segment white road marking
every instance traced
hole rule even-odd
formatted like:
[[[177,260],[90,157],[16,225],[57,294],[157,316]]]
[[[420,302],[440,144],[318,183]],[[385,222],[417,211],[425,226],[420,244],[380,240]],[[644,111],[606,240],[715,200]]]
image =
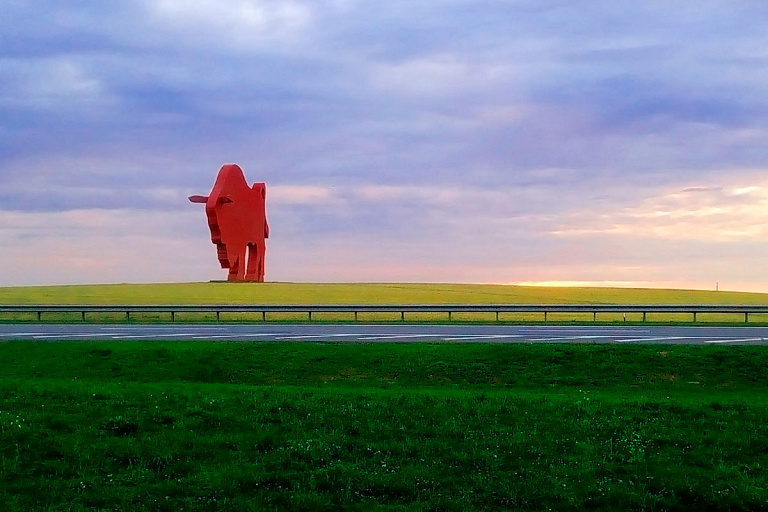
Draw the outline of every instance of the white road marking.
[[[388,339],[394,339],[417,338],[434,338],[439,337],[439,334],[404,334],[402,335],[370,335],[363,337],[359,337],[358,340],[365,341],[371,340]]]
[[[624,343],[627,342],[634,342],[657,341],[667,341],[685,339],[700,339],[700,337],[672,336],[665,337],[648,337],[625,339],[617,339],[616,341]]]
[[[488,339],[511,338],[518,338],[523,337],[520,335],[464,335],[466,336],[448,337],[444,337],[440,339],[450,341],[472,340],[483,339]]]
[[[233,335],[231,336],[240,337],[274,337],[279,336],[284,334],[281,333],[244,333],[240,334]]]
[[[351,334],[343,333],[345,334],[329,334],[307,335],[286,335],[275,338],[279,340],[283,340],[308,339],[326,338],[337,337],[354,337],[365,336],[361,333]]]
[[[157,334],[135,335],[128,335],[110,334],[111,339],[156,339],[166,337],[172,338],[191,337],[195,333],[189,333],[187,334]]]
[[[132,335],[109,335],[114,339],[144,339],[148,338],[155,339],[165,337],[190,337],[190,339],[230,338],[255,337],[271,337],[278,336],[280,333],[261,333],[220,335],[202,335],[194,336],[200,333],[191,332],[189,333],[156,334]]]
[[[221,339],[225,338],[234,339],[241,339],[245,337],[272,337],[277,336],[272,334],[232,334],[228,335],[210,335],[196,336],[192,336],[191,339],[200,339],[204,340],[211,339]],[[274,339],[283,339],[281,338],[275,337]]]
[[[51,339],[60,338],[64,339],[75,338],[85,338],[102,337],[106,337],[113,336],[110,334],[97,334],[44,334],[32,336],[36,339]]]
[[[324,336],[314,335],[299,335],[293,336],[287,335],[289,336],[281,336],[274,338],[277,340],[287,340],[308,339],[312,339],[321,338]]]
[[[118,327],[104,326],[100,327],[101,330],[108,331],[119,331],[128,329],[139,330],[144,330],[148,331],[153,330],[168,330],[177,331],[186,329],[189,330],[197,330],[200,328],[191,326],[190,327],[178,326],[161,326],[141,325],[127,326]]]
[[[46,332],[19,332],[15,333],[6,333],[0,334],[0,336],[6,337],[21,336],[29,336],[42,335],[49,334]]]
[[[765,341],[766,338],[744,338],[740,339],[733,339],[711,340],[705,340],[704,343],[729,343],[740,342],[761,341]]]
[[[538,328],[527,328],[519,329],[517,332],[528,334],[540,334],[538,335],[552,334],[579,333],[583,335],[590,334],[598,334],[619,335],[623,333],[628,333],[633,335],[637,335],[643,333],[650,333],[651,331],[647,329],[632,329],[618,328],[620,329],[596,328],[586,327],[581,329],[577,328],[560,328],[554,327],[550,328],[542,327]]]
[[[361,333],[342,333],[338,334],[325,334],[321,336],[328,337],[353,337],[364,336],[367,334]]]
[[[615,338],[615,336],[608,336],[604,335],[600,336],[589,335],[585,336],[573,336],[561,337],[539,338],[530,338],[525,341],[535,342],[542,341],[546,342],[551,341],[573,340],[582,339],[612,338]]]

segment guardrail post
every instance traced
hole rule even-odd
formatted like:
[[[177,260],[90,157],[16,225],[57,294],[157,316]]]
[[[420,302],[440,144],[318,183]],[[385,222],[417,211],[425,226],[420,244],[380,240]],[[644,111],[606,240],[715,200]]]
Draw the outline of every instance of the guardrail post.
[[[37,320],[40,321],[41,321],[41,319],[42,311],[37,311]]]
[[[130,312],[128,311],[126,311],[126,322],[130,321]]]
[[[216,311],[216,320],[218,324],[220,321],[220,312],[218,311]]]
[[[175,312],[173,311],[171,311],[171,321],[174,322],[175,322]]]
[[[696,323],[697,319],[697,314],[694,310],[694,312],[692,312],[693,316],[693,323]]]
[[[354,311],[354,321],[357,322],[358,320],[358,312],[356,311]]]
[[[86,312],[84,311],[82,311],[82,321],[85,322],[86,318]]]
[[[405,311],[401,311],[401,321],[405,322],[403,321],[405,321],[404,312]]]
[[[308,319],[311,323],[312,319],[312,312],[310,311],[308,311]]]
[[[500,321],[499,320],[499,311],[494,312],[496,313],[496,322]]]
[[[644,324],[646,321],[646,313],[644,310],[642,320]]]
[[[748,317],[749,313],[747,312],[745,312],[745,323],[748,323],[749,322]]]
[[[262,311],[262,321],[265,322],[266,322],[266,311]]]
[[[547,322],[547,311],[544,311],[544,322]]]
[[[595,310],[593,313],[593,322],[596,322],[596,317],[597,313]]]
[[[451,311],[448,311],[448,321],[451,322],[452,320],[452,315]]]

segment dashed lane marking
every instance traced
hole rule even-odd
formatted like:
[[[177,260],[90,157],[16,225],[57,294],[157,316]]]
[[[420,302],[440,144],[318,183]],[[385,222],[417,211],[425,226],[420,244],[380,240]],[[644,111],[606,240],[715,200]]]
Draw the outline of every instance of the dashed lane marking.
[[[234,333],[236,334],[231,334],[231,336],[248,336],[253,337],[278,336],[286,334],[284,333]]]
[[[14,333],[6,333],[0,334],[0,336],[5,337],[26,336],[33,336],[50,334],[47,332],[18,332]]]
[[[189,330],[195,330],[199,331],[202,327],[192,326],[163,326],[141,325],[135,325],[131,326],[122,326],[118,327],[106,326],[100,326],[99,329],[106,331],[123,331],[127,329],[148,331],[155,330],[177,331],[186,329]],[[209,327],[212,329],[217,329],[217,327]]]
[[[554,327],[550,328],[544,327],[537,327],[533,328],[523,328],[516,331],[518,332],[528,334],[537,334],[541,335],[550,334],[556,334],[577,333],[583,335],[601,335],[605,334],[610,335],[620,335],[625,334],[637,335],[645,333],[650,333],[651,331],[647,329],[627,329],[623,328],[615,329],[584,327],[586,328],[562,328]]]
[[[358,333],[353,334],[351,333],[344,333],[340,334],[327,334],[305,335],[283,335],[275,338],[281,340],[311,339],[316,339],[321,338],[328,339],[326,338],[345,337],[356,337],[365,336],[364,334]]]
[[[701,337],[689,336],[667,336],[665,337],[645,337],[625,339],[617,339],[617,341],[622,343],[635,342],[662,341],[667,341],[689,339],[705,339]]]
[[[401,334],[399,335],[369,335],[362,337],[356,338],[361,341],[377,340],[381,340],[417,338],[435,338],[440,335],[434,334]]]
[[[42,334],[33,336],[34,339],[59,339],[82,338],[105,337],[113,336],[110,334]]]
[[[127,335],[118,334],[110,333],[109,336],[113,339],[145,339],[172,338],[177,338],[192,337],[194,333],[188,333],[158,334]]]
[[[194,335],[195,333],[193,332],[191,333],[179,333],[157,334],[153,334],[149,336],[156,337],[190,337]]]
[[[518,338],[523,337],[520,335],[464,335],[466,336],[446,337],[441,338],[442,340],[447,341],[477,340],[484,339],[497,339],[514,338]]]
[[[217,335],[208,335],[192,336],[191,339],[221,339],[225,338],[234,339],[240,339],[248,337],[264,337],[277,339],[278,334],[272,333],[265,333],[263,334],[239,334]]]
[[[745,342],[760,341],[764,341],[767,339],[762,337],[758,338],[754,338],[731,339],[711,340],[705,340],[704,343],[710,343],[708,344],[719,343],[724,343]]]
[[[598,335],[599,336],[591,335],[586,335],[582,336],[575,336],[559,337],[537,338],[527,338],[526,341],[535,342],[565,341],[567,340],[590,339],[600,339],[609,338],[613,339],[617,338],[616,336]]]

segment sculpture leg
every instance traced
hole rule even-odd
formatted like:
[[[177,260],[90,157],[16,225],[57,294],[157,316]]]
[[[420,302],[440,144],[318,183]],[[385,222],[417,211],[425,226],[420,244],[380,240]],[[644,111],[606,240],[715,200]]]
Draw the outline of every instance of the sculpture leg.
[[[239,257],[230,263],[229,272],[227,277],[228,281],[238,281],[238,273],[240,265]]]
[[[265,278],[265,259],[266,245],[264,240],[258,245],[256,253],[258,254],[257,259],[257,281],[263,282]]]
[[[244,247],[242,253],[236,257],[230,266],[228,278],[229,281],[241,281],[245,280],[246,265],[246,261],[247,248]]]
[[[257,246],[254,244],[248,244],[248,262],[246,274],[245,279],[249,281],[259,281],[258,276],[258,270],[259,266],[258,259],[258,254],[259,254]]]

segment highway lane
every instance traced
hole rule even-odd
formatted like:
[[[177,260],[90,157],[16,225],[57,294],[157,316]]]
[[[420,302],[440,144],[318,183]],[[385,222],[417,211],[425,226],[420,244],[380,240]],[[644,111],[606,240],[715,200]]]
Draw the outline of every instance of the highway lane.
[[[186,341],[203,340],[226,341],[369,343],[395,342],[400,343],[438,342],[453,343],[598,343],[628,344],[768,345],[768,327],[657,326],[626,326],[462,325],[398,324],[375,325],[363,324],[164,324],[143,325],[139,324],[0,324],[0,341],[23,340],[35,341],[100,340],[169,340]]]

